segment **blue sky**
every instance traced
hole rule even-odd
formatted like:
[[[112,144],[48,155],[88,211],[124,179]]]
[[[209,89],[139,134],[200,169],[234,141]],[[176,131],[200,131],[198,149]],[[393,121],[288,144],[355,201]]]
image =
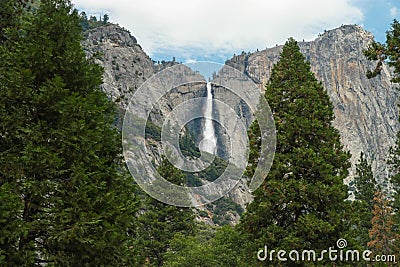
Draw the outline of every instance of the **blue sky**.
[[[365,29],[373,33],[377,41],[384,42],[385,40],[386,32],[389,28],[392,21],[396,18],[400,21],[400,0],[385,0],[381,1],[373,0],[359,0],[354,3],[360,7],[364,15],[364,19],[361,24]]]
[[[154,60],[171,60],[174,56],[177,61],[187,62],[208,60],[222,63],[234,54],[259,50],[279,44],[283,44],[288,37],[293,37],[298,40],[312,40],[325,30],[333,29],[344,24],[358,24],[374,34],[376,40],[383,42],[385,38],[385,34],[394,18],[400,19],[400,0],[247,0],[147,0],[71,0],[78,9],[97,16],[106,13],[110,15],[110,21],[117,23],[126,28],[137,38],[140,45]]]

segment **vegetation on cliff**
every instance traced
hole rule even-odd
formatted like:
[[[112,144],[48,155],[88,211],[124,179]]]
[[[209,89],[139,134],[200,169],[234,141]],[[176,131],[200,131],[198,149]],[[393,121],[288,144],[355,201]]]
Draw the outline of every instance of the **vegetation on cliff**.
[[[107,14],[100,19],[78,12],[68,0],[15,1],[5,0],[0,12],[0,266],[247,266],[272,265],[326,266],[327,262],[293,262],[259,261],[256,253],[266,245],[271,249],[298,250],[312,249],[318,252],[334,246],[339,238],[347,238],[347,249],[371,249],[375,255],[399,252],[400,202],[400,134],[390,154],[392,192],[387,192],[378,186],[369,161],[362,155],[356,168],[354,202],[347,200],[347,187],[343,182],[348,173],[350,155],[343,150],[338,131],[331,125],[334,118],[333,106],[324,88],[311,71],[310,66],[295,40],[291,38],[286,42],[265,88],[265,94],[274,115],[278,141],[274,164],[261,187],[254,194],[255,200],[245,209],[225,197],[198,210],[170,206],[150,198],[137,187],[133,179],[127,172],[122,157],[120,133],[115,125],[118,117],[118,108],[101,89],[104,78],[104,69],[95,63],[96,59],[85,53],[82,46],[83,31],[109,25]],[[385,61],[394,69],[393,82],[400,82],[400,24],[395,20],[387,34],[386,44],[374,43],[364,53],[370,60],[378,60],[376,69],[367,73],[370,78],[379,75]],[[227,162],[218,157],[205,171],[194,174],[181,171],[161,156],[157,165],[159,173],[174,184],[195,186],[215,180],[226,167]],[[255,122],[249,129],[250,157],[246,172],[250,177],[259,158],[259,128]],[[195,158],[200,156],[194,136],[188,130],[181,136],[180,145],[186,157]],[[160,127],[149,121],[145,135],[155,143],[161,142]],[[122,47],[124,42],[138,50],[136,40],[127,35],[124,41],[114,46]],[[145,66],[152,71],[135,73],[143,81],[157,68]],[[231,226],[231,216],[241,216],[240,224]],[[213,226],[196,221],[196,215],[212,222]],[[143,57],[137,57],[128,64],[137,65]],[[115,64],[114,72],[126,67]]]

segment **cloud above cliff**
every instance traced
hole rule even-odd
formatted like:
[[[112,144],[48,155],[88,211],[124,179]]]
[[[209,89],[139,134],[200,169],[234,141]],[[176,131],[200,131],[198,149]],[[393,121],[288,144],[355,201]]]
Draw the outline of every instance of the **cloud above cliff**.
[[[110,16],[111,20],[130,30],[137,39],[147,53],[154,57],[175,53],[178,59],[203,59],[210,57],[231,55],[243,51],[252,51],[284,43],[289,36],[300,40],[304,39],[309,40],[314,38],[325,29],[335,28],[343,24],[361,23],[363,19],[363,12],[349,0],[327,0],[323,1],[315,0],[250,0],[246,1],[238,0],[192,0],[188,1],[178,0],[72,0],[76,7],[89,13],[96,14],[107,12]]]
[[[394,18],[398,16],[399,16],[399,9],[396,7],[392,7],[390,10],[390,16]]]

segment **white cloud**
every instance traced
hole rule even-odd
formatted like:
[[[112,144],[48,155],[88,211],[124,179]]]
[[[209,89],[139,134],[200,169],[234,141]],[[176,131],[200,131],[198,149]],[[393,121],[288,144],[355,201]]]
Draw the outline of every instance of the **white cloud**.
[[[110,15],[111,21],[116,22],[130,30],[142,46],[150,55],[168,50],[181,51],[184,58],[196,58],[196,48],[205,53],[215,54],[219,52],[232,54],[242,50],[251,51],[257,48],[261,49],[283,43],[288,37],[310,40],[325,29],[329,29],[340,26],[341,24],[358,23],[363,22],[363,14],[361,10],[353,5],[351,0],[328,0],[324,1],[314,0],[244,0],[192,0],[188,1],[180,0],[76,0],[72,0],[78,8],[91,11],[100,10],[107,10]]]
[[[395,7],[392,7],[390,10],[390,14],[391,18],[396,18],[399,14],[399,9]]]
[[[199,62],[195,59],[186,59],[185,62],[187,64],[193,64]]]

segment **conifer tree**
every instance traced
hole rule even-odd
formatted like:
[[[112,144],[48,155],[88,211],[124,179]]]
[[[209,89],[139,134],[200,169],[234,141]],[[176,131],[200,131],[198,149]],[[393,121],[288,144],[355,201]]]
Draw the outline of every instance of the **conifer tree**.
[[[143,214],[139,217],[139,232],[140,246],[142,249],[140,254],[145,262],[147,266],[163,266],[164,262],[164,256],[170,246],[171,241],[176,234],[180,234],[184,236],[188,236],[194,233],[195,229],[194,218],[194,214],[192,210],[188,208],[177,207],[163,203],[153,198],[147,197],[144,206]],[[183,186],[184,178],[182,171],[174,167],[168,160],[164,159],[158,168],[159,174],[172,183]]]
[[[400,83],[400,53],[399,49],[400,45],[400,23],[396,19],[392,22],[391,27],[386,33],[386,39],[385,43],[374,42],[369,45],[368,49],[364,51],[365,56],[370,60],[377,60],[376,68],[372,71],[367,71],[367,77],[372,78],[380,74],[382,69],[383,63],[385,62],[393,68],[393,77],[391,81],[395,83]],[[394,189],[392,205],[394,216],[394,233],[400,233],[400,132],[398,132],[396,138],[395,146],[390,149],[390,157],[388,161],[392,168],[392,173],[390,181]],[[397,250],[400,250],[400,234],[398,234],[396,238]]]
[[[356,174],[354,180],[356,188],[355,194],[355,198],[358,200],[363,201],[368,204],[370,212],[372,211],[373,205],[373,201],[374,195],[376,191],[377,184],[373,174],[371,165],[365,157],[364,153],[361,152],[360,158],[356,166]]]
[[[18,27],[21,23],[21,17],[26,11],[27,6],[28,6],[26,2],[22,0],[3,0],[1,4],[0,13],[0,44],[1,42],[4,46],[4,42],[9,38],[9,31]]]
[[[357,222],[356,237],[355,237],[360,245],[367,249],[367,244],[369,240],[369,230],[372,227],[371,222],[373,214],[372,213],[374,206],[374,195],[378,188],[377,184],[372,171],[371,164],[368,162],[363,153],[361,153],[360,158],[356,167],[356,174],[354,180],[355,185],[356,189],[355,194],[355,198],[356,202],[352,203],[354,207],[357,212],[355,218]]]
[[[266,87],[265,96],[273,113],[276,127],[277,145],[273,166],[262,186],[255,191],[255,199],[248,207],[246,212],[242,218],[239,227],[242,232],[249,235],[251,240],[259,248],[267,244],[270,249],[324,249],[335,244],[336,240],[341,237],[342,215],[344,207],[344,201],[347,197],[347,188],[342,181],[348,175],[349,159],[349,153],[343,152],[338,131],[331,125],[334,118],[333,107],[326,92],[321,84],[310,70],[310,65],[301,53],[296,41],[290,38],[284,46],[278,62],[272,69],[271,77]]]
[[[398,48],[400,47],[400,24],[395,18],[391,25],[391,29],[386,32],[386,43],[372,42],[364,52],[365,56],[370,60],[377,60],[376,68],[372,71],[367,71],[367,77],[370,78],[374,77],[380,74],[382,69],[383,63],[385,62],[394,69],[394,76],[391,81],[395,83],[400,83],[400,61],[399,56],[400,52]]]
[[[6,37],[0,46],[0,266],[7,266],[132,266],[136,264],[132,253],[136,250],[134,236],[137,203],[134,194],[133,179],[125,174],[121,156],[120,136],[114,126],[116,108],[99,89],[102,80],[102,69],[87,59],[80,44],[81,38],[80,18],[68,0],[41,0],[38,7],[26,12],[12,12],[22,15],[16,19],[19,23],[18,28],[8,25],[1,24],[1,32]]]
[[[368,243],[368,247],[373,251],[373,255],[393,255],[393,248],[395,240],[395,235],[393,231],[393,218],[392,209],[390,206],[390,202],[381,191],[377,191],[374,196],[373,200],[374,204],[373,212],[373,216],[371,220],[372,227],[369,232],[370,241]]]
[[[240,267],[253,266],[246,256],[245,258],[242,251],[246,241],[244,237],[237,231],[229,225],[225,225],[216,230],[212,228],[198,233],[194,236],[185,236],[178,233],[171,242],[171,249],[166,253],[165,258],[166,258],[164,266],[173,267],[192,267],[196,266],[209,267]],[[204,227],[209,228],[209,226]]]

